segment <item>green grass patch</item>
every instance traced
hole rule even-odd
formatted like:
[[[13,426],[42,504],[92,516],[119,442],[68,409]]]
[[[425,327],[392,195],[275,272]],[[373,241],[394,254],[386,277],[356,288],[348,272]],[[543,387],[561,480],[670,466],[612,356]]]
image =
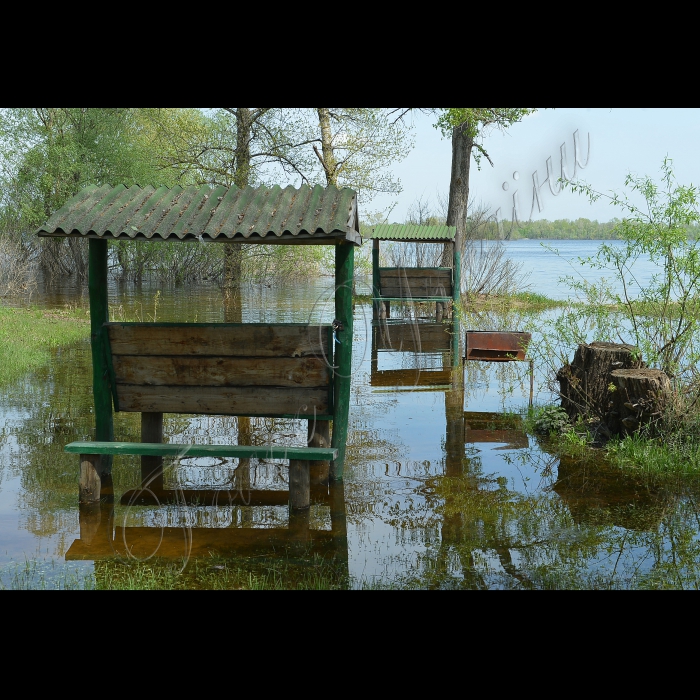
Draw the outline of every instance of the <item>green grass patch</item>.
[[[648,438],[634,434],[623,439],[613,439],[606,445],[606,454],[610,463],[621,467],[632,468],[643,472],[665,474],[689,474],[696,475],[700,474],[700,443],[697,438],[689,435],[660,438]]]
[[[52,351],[61,346],[89,338],[90,330],[88,312],[83,309],[45,309],[4,307],[0,306],[0,385],[13,380],[31,370],[46,364],[50,360]]]
[[[536,309],[540,309],[557,308],[565,305],[567,301],[552,299],[540,293],[526,291],[518,292],[503,298],[506,301],[518,302],[529,308]]]

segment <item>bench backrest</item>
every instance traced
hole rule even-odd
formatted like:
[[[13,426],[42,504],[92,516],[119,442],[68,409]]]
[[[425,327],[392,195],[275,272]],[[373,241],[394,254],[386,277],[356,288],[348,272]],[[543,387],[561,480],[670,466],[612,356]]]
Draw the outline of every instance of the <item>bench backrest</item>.
[[[452,268],[410,268],[398,267],[396,268],[379,268],[380,295],[384,297],[408,298],[452,297]]]
[[[333,418],[332,372],[333,356],[332,325],[296,324],[106,323],[108,362],[110,369],[116,411],[187,413],[247,416]]]

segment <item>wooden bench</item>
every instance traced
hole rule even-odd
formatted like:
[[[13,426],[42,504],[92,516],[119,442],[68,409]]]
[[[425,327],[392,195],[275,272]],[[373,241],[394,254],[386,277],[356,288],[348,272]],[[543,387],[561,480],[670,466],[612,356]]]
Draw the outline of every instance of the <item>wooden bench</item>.
[[[436,320],[441,322],[447,302],[453,301],[453,274],[451,268],[408,268],[402,267],[388,268],[379,268],[379,284],[378,295],[373,298],[373,302],[378,305],[379,319],[390,318],[390,301],[436,302]]]
[[[100,499],[103,455],[141,455],[142,482],[151,481],[162,470],[164,456],[288,459],[290,469],[290,506],[297,509],[309,508],[310,499],[309,461],[327,464],[338,457],[338,450],[330,448],[330,421],[334,416],[333,383],[333,329],[331,325],[286,324],[111,323],[101,326],[114,411],[142,412],[141,443],[110,441],[74,442],[65,447],[66,452],[80,454],[80,503],[94,503]],[[308,445],[303,447],[232,445],[196,445],[163,443],[163,413],[302,418],[309,419]]]

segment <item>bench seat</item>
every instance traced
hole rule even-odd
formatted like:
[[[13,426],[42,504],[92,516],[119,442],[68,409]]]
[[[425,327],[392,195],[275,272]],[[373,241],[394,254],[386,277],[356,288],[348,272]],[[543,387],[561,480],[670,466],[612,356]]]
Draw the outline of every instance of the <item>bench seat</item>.
[[[269,446],[219,445],[157,443],[94,441],[86,442],[73,442],[66,445],[63,451],[74,454],[111,455],[133,455],[161,457],[210,457],[251,458],[302,460],[333,460],[337,458],[338,448]]]

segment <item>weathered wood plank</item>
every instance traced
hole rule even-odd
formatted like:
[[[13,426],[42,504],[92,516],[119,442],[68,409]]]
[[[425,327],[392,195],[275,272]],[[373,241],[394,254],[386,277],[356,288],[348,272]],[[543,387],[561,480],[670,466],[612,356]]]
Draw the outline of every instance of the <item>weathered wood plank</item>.
[[[449,268],[379,268],[380,279],[399,278],[433,278],[450,281],[452,280],[452,270]]]
[[[109,323],[107,327],[113,355],[171,355],[250,357],[328,357],[329,335],[329,325],[285,324],[163,324],[137,323],[133,324]]]
[[[125,384],[163,386],[265,386],[288,387],[321,387],[330,385],[331,373],[325,359],[311,357],[291,358],[253,358],[213,357],[112,355],[117,385]]]
[[[411,280],[408,284],[390,284],[382,283],[381,288],[381,295],[385,297],[397,297],[401,298],[412,297],[452,297],[452,289],[451,284],[419,280],[415,281]]]
[[[377,349],[383,351],[428,352],[446,351],[450,349],[451,335],[447,326],[443,324],[419,323],[392,324],[377,325],[374,331],[377,335]]]
[[[120,411],[158,411],[166,413],[182,413],[257,416],[288,416],[309,417],[330,415],[329,392],[327,388],[228,387],[182,387],[118,385]]]
[[[91,455],[113,454],[181,457],[208,457],[215,456],[239,458],[286,459],[309,460],[319,459],[324,460],[334,459],[337,455],[337,448],[330,447],[324,448],[296,447],[281,446],[213,445],[161,443],[118,442],[114,441],[87,441],[68,443],[63,450],[68,453]]]

